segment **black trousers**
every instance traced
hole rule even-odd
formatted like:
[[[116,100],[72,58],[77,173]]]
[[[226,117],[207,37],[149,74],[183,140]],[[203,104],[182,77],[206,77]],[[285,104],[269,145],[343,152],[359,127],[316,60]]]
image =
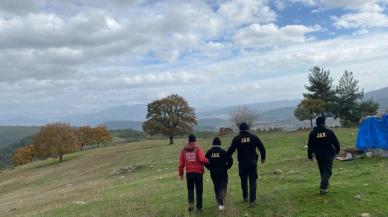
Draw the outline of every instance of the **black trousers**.
[[[188,202],[191,204],[195,203],[194,202],[194,189],[195,187],[196,195],[196,205],[197,209],[201,209],[202,208],[202,204],[203,184],[203,174],[197,173],[187,173],[186,176],[187,181],[188,197]]]
[[[226,174],[212,174],[211,176],[212,178],[216,200],[219,205],[224,205],[224,200],[226,196],[227,192],[228,179],[228,175]]]
[[[334,157],[334,155],[322,156],[316,155],[316,157],[320,173],[321,179],[320,188],[323,189],[327,189],[329,186],[329,181],[332,175],[332,169]]]
[[[255,202],[256,198],[256,188],[257,184],[256,182],[258,177],[257,170],[257,162],[245,163],[241,163],[240,161],[239,166],[239,173],[241,181],[241,185],[243,196],[244,199],[248,198],[248,180],[249,182],[249,201],[251,202]]]

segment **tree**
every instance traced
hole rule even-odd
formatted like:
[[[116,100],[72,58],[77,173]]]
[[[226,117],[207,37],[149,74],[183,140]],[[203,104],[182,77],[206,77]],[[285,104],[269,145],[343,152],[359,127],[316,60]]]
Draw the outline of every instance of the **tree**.
[[[197,124],[194,108],[190,107],[187,102],[183,97],[174,94],[162,99],[154,101],[148,104],[147,109],[147,120],[143,124],[143,128],[146,133],[150,135],[162,134],[168,136],[170,140],[170,144],[174,144],[174,136],[189,133],[193,131],[193,127]]]
[[[325,111],[325,102],[320,99],[316,99],[306,98],[300,102],[294,113],[295,117],[299,120],[302,121],[306,120],[310,120],[311,128],[313,127],[313,119],[315,118]]]
[[[252,128],[256,126],[259,118],[259,113],[248,108],[250,107],[247,106],[239,106],[231,112],[231,121],[237,128],[241,125],[240,124],[244,122],[248,124]]]
[[[32,143],[34,148],[34,152],[39,159],[45,159],[51,157],[58,157],[61,163],[64,154],[71,153],[77,151],[79,146],[79,140],[77,135],[76,130],[69,125],[64,123],[55,123],[53,124],[47,124],[46,126],[42,127],[39,133],[33,137]]]
[[[363,99],[360,104],[359,107],[359,111],[360,115],[358,116],[363,117],[364,117],[376,114],[379,108],[379,104],[375,102],[371,99]]]
[[[112,141],[112,136],[110,132],[108,130],[106,126],[100,126],[93,128],[91,134],[91,141],[98,145],[96,146],[98,147],[102,144],[104,144]]]
[[[345,70],[344,74],[340,79],[339,83],[336,89],[338,100],[336,106],[335,116],[340,118],[342,125],[346,127],[350,127],[350,123],[354,123],[359,121],[360,117],[359,108],[359,100],[363,99],[364,95],[363,91],[359,91],[358,85],[359,81],[354,78],[353,73]]]
[[[335,90],[332,84],[334,79],[330,75],[330,71],[322,69],[316,66],[310,69],[310,73],[308,77],[309,85],[305,85],[305,88],[310,92],[303,94],[305,98],[319,99],[325,102],[324,112],[323,110],[320,115],[326,115],[324,114],[330,115],[334,113],[334,110],[336,98],[336,94]]]
[[[77,131],[77,133],[80,143],[80,150],[83,151],[83,147],[86,145],[90,145],[93,144],[93,128],[92,128],[89,126],[82,126],[84,127],[80,127]]]
[[[16,149],[14,154],[12,158],[12,162],[14,166],[22,165],[25,164],[29,163],[33,161],[34,154],[33,153],[33,146],[31,145],[27,145],[27,146]]]

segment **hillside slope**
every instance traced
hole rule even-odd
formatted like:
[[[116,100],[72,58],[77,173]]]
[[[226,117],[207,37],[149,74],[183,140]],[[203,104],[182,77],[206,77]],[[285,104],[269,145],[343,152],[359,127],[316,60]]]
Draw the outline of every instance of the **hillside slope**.
[[[20,126],[0,126],[0,149],[6,146],[19,141],[24,138],[35,134],[40,131],[40,127]]]
[[[68,217],[90,216],[97,217],[113,216],[117,217],[132,216],[142,217],[157,216],[188,216],[186,209],[186,184],[177,180],[177,157],[184,141],[177,140],[175,145],[168,145],[168,140],[154,140],[98,149],[66,155],[65,162],[60,163],[52,159],[33,163],[0,173],[0,204],[1,216]],[[318,194],[319,177],[316,164],[306,160],[304,145],[307,133],[264,134],[260,135],[267,148],[268,155],[267,164],[259,166],[260,174],[257,205],[255,209],[250,209],[242,202],[236,163],[230,171],[227,205],[228,209],[223,216],[233,217],[240,216],[260,217],[265,216],[295,216],[299,217],[316,216],[344,217],[349,216],[359,216],[364,212],[369,212],[373,216],[387,216],[386,195],[388,191],[388,159],[368,159],[345,162],[335,162],[330,194],[323,196]],[[218,216],[216,209],[209,173],[207,171],[204,177],[204,213],[189,215],[192,216],[211,217]],[[355,132],[351,130],[338,130],[338,135],[343,146],[353,146],[355,141]],[[114,176],[111,171],[128,166],[129,170],[126,174]],[[209,147],[210,141],[199,139],[199,142],[205,149]],[[279,176],[272,173],[278,168],[284,172]],[[232,138],[223,138],[223,144],[229,144]],[[355,195],[360,195],[360,199],[355,199]]]

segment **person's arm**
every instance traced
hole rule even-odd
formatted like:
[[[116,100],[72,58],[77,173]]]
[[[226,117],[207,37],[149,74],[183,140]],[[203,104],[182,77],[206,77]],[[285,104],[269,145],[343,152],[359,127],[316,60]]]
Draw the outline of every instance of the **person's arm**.
[[[229,156],[232,156],[235,151],[236,151],[237,147],[237,140],[235,137],[232,141],[231,146],[228,148],[227,153]]]
[[[211,159],[210,158],[211,155],[210,150],[208,150],[205,156],[207,159]],[[205,166],[208,170],[212,169],[210,168],[210,164],[208,163],[206,163]]]
[[[263,144],[259,138],[257,136],[256,138],[256,146],[258,149],[260,153],[261,158],[261,162],[264,163],[266,159],[266,150]]]
[[[313,158],[313,152],[314,154],[313,145],[313,132],[310,132],[309,136],[308,145],[307,143],[308,148],[307,153],[308,151],[308,157],[311,161]]]
[[[200,148],[198,148],[197,151],[198,158],[201,163],[206,164],[209,162],[207,158],[205,156],[202,149]]]
[[[229,155],[226,153],[226,157],[225,155],[226,159],[226,164],[227,162],[226,168],[229,169],[232,167],[233,163],[233,158]]]
[[[331,132],[333,143],[334,149],[335,147],[336,154],[339,154],[340,150],[340,144],[337,137],[334,132]]]
[[[184,170],[185,164],[185,160],[184,151],[181,151],[179,159],[179,164],[178,169],[179,177],[183,177]]]

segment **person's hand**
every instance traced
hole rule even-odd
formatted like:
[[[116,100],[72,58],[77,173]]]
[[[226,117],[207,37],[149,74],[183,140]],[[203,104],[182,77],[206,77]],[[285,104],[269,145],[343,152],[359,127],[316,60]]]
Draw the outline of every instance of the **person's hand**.
[[[182,181],[184,180],[184,177],[183,176],[179,176],[179,180]]]
[[[308,158],[311,162],[313,159],[313,155],[312,154],[308,154]]]
[[[265,164],[263,163],[265,163],[265,159],[261,159],[261,163]]]

